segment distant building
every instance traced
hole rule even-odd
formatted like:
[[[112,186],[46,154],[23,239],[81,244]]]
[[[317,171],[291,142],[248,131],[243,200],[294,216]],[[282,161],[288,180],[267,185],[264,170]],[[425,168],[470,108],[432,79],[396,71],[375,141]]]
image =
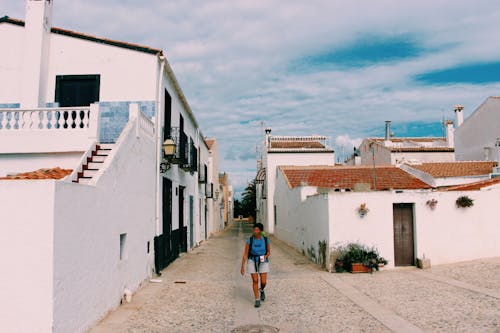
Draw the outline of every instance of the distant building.
[[[220,209],[222,202],[222,197],[220,194],[219,171],[219,152],[218,143],[215,138],[206,138],[205,140],[209,150],[208,174],[207,189],[207,205],[209,221],[208,222],[208,233],[209,235],[224,229],[224,221],[223,221]]]
[[[456,156],[456,160],[475,160],[500,161],[500,96],[494,96],[487,98],[464,122],[462,113],[463,107],[459,106],[455,107],[456,117],[456,128],[455,132]]]
[[[221,196],[221,211],[222,221],[224,222],[224,226],[226,226],[232,222],[234,213],[233,188],[230,182],[228,174],[224,172],[219,175],[220,192],[219,196]]]
[[[348,160],[348,164],[353,165],[370,165],[374,163],[377,165],[393,165],[405,163],[420,162],[450,162],[455,160],[455,151],[453,123],[450,121],[446,122],[446,136],[433,138],[429,137],[416,137],[396,138],[392,136],[390,126],[390,121],[386,121],[385,137],[381,138],[367,138],[363,140],[359,148],[352,157]]]
[[[326,165],[333,164],[335,160],[334,154],[334,150],[327,145],[325,136],[277,136],[271,135],[271,129],[267,128],[265,139],[261,160],[257,162],[260,167],[257,171],[256,183],[257,211],[257,221],[263,223],[266,231],[270,233],[274,233],[275,215],[274,195],[275,187],[275,183],[278,167],[286,165]]]

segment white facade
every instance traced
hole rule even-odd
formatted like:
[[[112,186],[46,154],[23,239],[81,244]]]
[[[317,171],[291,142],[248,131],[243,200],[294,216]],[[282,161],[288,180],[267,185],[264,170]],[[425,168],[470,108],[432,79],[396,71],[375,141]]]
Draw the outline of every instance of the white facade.
[[[497,142],[500,137],[500,97],[489,97],[459,126],[455,130],[456,155],[457,160],[479,160],[500,161],[500,146]]]
[[[263,149],[262,166],[265,170],[265,181],[257,184],[257,204],[257,222],[263,223],[265,230],[270,234],[274,233],[275,225],[275,206],[274,202],[275,198],[275,186],[277,174],[277,168],[280,166],[292,165],[297,166],[320,165],[332,165],[335,161],[334,151],[326,146],[326,137],[316,136],[307,137],[281,136],[271,136],[269,129],[265,146]],[[303,144],[306,147],[292,148],[273,148],[273,142],[278,142],[285,145],[291,144],[299,146]],[[306,148],[310,143],[319,144],[318,148]]]
[[[330,251],[336,246],[350,242],[356,242],[376,246],[382,256],[389,261],[388,267],[394,267],[393,204],[402,203],[413,204],[414,252],[416,258],[424,257],[431,259],[432,264],[444,264],[500,255],[500,230],[497,219],[491,218],[491,212],[495,210],[500,198],[500,189],[498,185],[475,191],[442,191],[420,190],[353,192],[336,192],[305,186],[290,188],[282,172],[279,172],[275,194],[277,209],[277,223],[274,235],[306,253],[312,246],[318,254],[318,241],[327,241]],[[474,206],[469,208],[457,208],[455,201],[460,195],[466,195],[474,199]],[[365,217],[360,217],[356,209],[364,202],[370,211]],[[426,202],[433,199],[437,200],[437,206],[432,210]]]

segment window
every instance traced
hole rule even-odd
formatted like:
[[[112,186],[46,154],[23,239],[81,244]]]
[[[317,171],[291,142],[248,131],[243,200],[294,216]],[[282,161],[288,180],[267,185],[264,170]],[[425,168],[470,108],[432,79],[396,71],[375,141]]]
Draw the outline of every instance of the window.
[[[100,75],[58,75],[56,78],[55,102],[58,102],[60,107],[87,106],[95,102],[99,101],[100,79]]]
[[[127,259],[126,254],[126,241],[127,235],[125,232],[124,234],[120,234],[120,260],[124,260]]]
[[[151,253],[150,252],[150,241],[147,241],[147,254]]]
[[[170,95],[167,90],[166,88],[164,92],[165,93],[164,102],[164,139],[171,137],[171,115],[172,103],[172,99]]]
[[[277,225],[277,208],[275,204],[274,207],[274,224]]]

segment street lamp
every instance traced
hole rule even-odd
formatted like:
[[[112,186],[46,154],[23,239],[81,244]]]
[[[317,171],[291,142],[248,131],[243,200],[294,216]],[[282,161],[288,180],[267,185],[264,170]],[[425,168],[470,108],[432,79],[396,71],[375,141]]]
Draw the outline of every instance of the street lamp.
[[[176,144],[173,140],[169,138],[170,139],[166,139],[162,145],[165,160],[160,163],[160,173],[164,173],[171,168],[171,160],[175,157],[176,151]]]

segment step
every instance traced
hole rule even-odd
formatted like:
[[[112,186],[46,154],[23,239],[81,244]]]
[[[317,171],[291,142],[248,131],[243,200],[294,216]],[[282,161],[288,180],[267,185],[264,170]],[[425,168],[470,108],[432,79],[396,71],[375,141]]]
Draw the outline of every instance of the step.
[[[115,144],[111,144],[107,143],[109,144],[101,143],[103,144],[98,144],[99,148],[103,150],[111,150],[113,149]]]
[[[88,169],[83,171],[83,177],[87,177],[91,178],[95,176],[99,170],[88,170]]]
[[[89,182],[90,182],[92,178],[79,178],[78,181],[78,183],[83,184],[89,184]]]
[[[99,155],[96,155],[92,156],[92,162],[104,162],[107,156]]]
[[[98,150],[97,151],[97,155],[108,156],[110,152],[110,150],[106,150],[100,149]]]
[[[102,167],[103,163],[101,162],[89,162],[87,165],[87,170],[98,170]]]

